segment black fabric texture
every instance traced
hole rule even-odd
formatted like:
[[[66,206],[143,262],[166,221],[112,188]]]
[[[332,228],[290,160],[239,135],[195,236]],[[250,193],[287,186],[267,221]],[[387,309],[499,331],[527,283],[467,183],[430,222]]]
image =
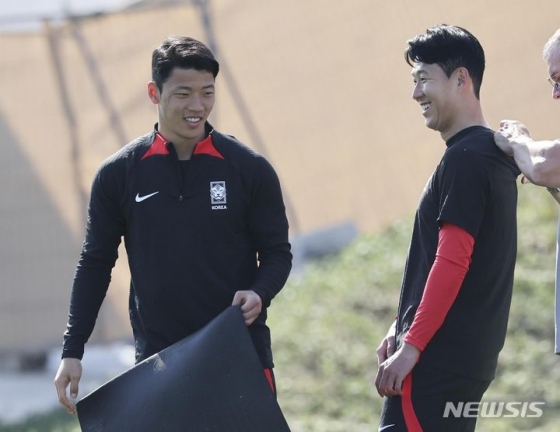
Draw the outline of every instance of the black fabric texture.
[[[289,428],[264,373],[262,364],[256,352],[238,306],[231,306],[202,329],[136,365],[81,399],[77,404],[78,417],[82,431],[147,432],[264,432],[290,432]]]

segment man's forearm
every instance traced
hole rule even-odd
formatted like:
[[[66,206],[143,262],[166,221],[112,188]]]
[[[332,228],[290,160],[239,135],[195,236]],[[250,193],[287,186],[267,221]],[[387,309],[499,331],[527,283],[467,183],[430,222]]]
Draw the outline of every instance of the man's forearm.
[[[560,187],[560,140],[550,141],[534,141],[528,139],[512,144],[513,156],[521,172],[533,183],[539,185],[553,188]]]

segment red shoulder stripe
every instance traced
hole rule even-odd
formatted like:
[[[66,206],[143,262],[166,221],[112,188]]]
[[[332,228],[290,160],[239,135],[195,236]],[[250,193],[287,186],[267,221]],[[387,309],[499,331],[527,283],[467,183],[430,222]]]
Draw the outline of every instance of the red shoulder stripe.
[[[154,155],[168,155],[169,151],[167,147],[165,139],[158,133],[156,133],[154,140],[147,152],[144,155],[141,160],[142,160]]]
[[[195,155],[205,154],[222,159],[224,159],[223,155],[216,149],[213,143],[212,139],[212,135],[208,135],[205,139],[197,144],[193,153]]]

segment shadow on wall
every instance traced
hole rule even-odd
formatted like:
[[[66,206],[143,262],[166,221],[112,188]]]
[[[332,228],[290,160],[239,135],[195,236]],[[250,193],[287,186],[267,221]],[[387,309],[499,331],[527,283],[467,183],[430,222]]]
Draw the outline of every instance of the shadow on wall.
[[[0,311],[0,365],[8,363],[23,369],[42,367],[48,350],[53,344],[60,345],[68,311],[69,292],[76,261],[76,255],[80,248],[66,225],[28,157],[24,152],[0,112],[0,182],[2,189],[0,196],[0,271],[2,275]],[[45,146],[51,143],[40,142],[37,146]],[[46,160],[40,163],[50,163]]]

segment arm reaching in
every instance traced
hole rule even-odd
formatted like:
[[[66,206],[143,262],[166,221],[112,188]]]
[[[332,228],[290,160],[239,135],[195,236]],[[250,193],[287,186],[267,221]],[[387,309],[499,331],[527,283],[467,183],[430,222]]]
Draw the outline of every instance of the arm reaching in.
[[[497,146],[507,155],[512,156],[525,177],[531,182],[535,184],[552,188],[560,187],[560,140],[548,141],[534,141],[525,125],[517,121],[511,120],[503,120],[500,124],[500,128],[495,134],[494,138]]]

